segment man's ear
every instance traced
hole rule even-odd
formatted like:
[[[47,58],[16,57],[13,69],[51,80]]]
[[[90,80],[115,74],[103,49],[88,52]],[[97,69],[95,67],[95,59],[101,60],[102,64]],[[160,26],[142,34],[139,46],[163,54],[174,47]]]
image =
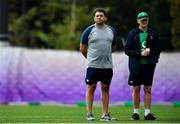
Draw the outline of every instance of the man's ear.
[[[138,25],[140,21],[138,18],[137,21]]]
[[[105,17],[105,21],[107,21],[107,17]]]

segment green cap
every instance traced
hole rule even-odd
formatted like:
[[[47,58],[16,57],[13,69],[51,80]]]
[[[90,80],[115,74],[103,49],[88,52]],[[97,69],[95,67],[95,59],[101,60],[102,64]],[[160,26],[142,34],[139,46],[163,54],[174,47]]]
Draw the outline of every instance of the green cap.
[[[137,19],[141,21],[141,20],[148,19],[149,19],[149,15],[145,12],[140,12],[139,14],[138,12]]]

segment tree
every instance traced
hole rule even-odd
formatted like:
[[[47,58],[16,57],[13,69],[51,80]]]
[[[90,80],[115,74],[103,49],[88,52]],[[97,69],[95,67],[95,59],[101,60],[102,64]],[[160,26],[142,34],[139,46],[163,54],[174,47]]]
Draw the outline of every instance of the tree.
[[[171,0],[170,3],[171,3],[170,6],[170,11],[172,19],[172,26],[171,28],[172,38],[171,40],[174,47],[174,48],[179,49],[180,49],[180,27],[179,29],[180,25],[180,16],[179,12],[180,6],[180,1],[178,0]]]
[[[12,14],[17,16],[11,18],[14,21],[10,21],[10,25],[11,39],[11,44],[14,45],[43,48],[59,48],[55,45],[59,44],[57,42],[53,40],[59,38],[59,34],[55,33],[57,32],[56,26],[61,24],[62,25],[66,22],[66,18],[69,13],[69,9],[70,7],[68,2],[66,2],[60,3],[59,0],[47,1],[40,0],[40,1],[27,1],[26,5],[26,10],[24,10],[21,14],[18,10],[16,14]],[[16,2],[16,4],[20,4],[22,7],[21,3]],[[32,3],[28,5],[28,2]],[[10,15],[14,12],[10,11],[12,12]]]
[[[16,45],[39,48],[65,49],[78,50],[79,48],[80,35],[81,35],[83,30],[89,25],[94,23],[93,18],[93,10],[97,7],[101,7],[105,8],[108,12],[108,21],[107,23],[116,29],[118,38],[118,50],[123,50],[123,46],[121,42],[125,39],[129,30],[136,26],[136,16],[138,12],[143,11],[147,11],[150,15],[150,22],[151,26],[157,30],[162,42],[162,46],[163,50],[172,50],[173,48],[172,43],[178,44],[177,43],[178,33],[173,33],[177,38],[175,39],[172,38],[173,43],[171,40],[171,19],[169,11],[170,11],[170,3],[169,0],[161,0],[155,1],[147,0],[143,1],[131,0],[121,0],[121,2],[118,0],[54,0],[50,0],[46,1],[42,0],[25,0],[19,1],[15,0],[11,0],[10,9],[10,18],[9,22],[10,24],[11,40],[11,44]],[[178,29],[174,29],[178,26],[174,26],[172,32],[177,32]],[[179,0],[175,0],[170,2],[175,4],[177,4],[173,2]],[[18,11],[13,11],[16,7]],[[18,9],[17,6],[21,6]],[[178,6],[176,5],[171,5],[172,6]],[[178,13],[178,10],[175,12]]]

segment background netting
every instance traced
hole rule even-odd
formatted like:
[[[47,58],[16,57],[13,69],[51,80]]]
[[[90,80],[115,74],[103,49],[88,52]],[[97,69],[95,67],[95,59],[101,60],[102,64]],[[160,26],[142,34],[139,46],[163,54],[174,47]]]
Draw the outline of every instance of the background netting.
[[[5,47],[7,48],[0,48],[0,103],[23,102],[57,102],[63,104],[75,104],[85,98],[86,85],[84,80],[86,71],[86,59],[77,51],[66,51],[44,50],[35,50],[31,49],[19,48]],[[161,53],[160,60],[155,71],[154,82],[152,92],[152,102],[163,102],[180,101],[180,61],[180,53]],[[128,77],[128,57],[122,52],[118,53],[113,53],[114,73],[110,90],[110,103],[114,103],[126,101],[131,101],[131,87],[129,87],[127,83]],[[100,90],[99,83],[97,89],[95,93],[95,101],[100,102]],[[143,94],[141,94],[141,99],[143,99]]]

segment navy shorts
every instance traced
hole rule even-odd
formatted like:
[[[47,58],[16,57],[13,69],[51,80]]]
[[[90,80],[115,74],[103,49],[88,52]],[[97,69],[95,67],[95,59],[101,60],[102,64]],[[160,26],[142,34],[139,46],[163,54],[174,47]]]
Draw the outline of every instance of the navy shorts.
[[[145,65],[140,65],[140,69],[139,73],[135,74],[136,73],[130,73],[129,77],[128,84],[134,86],[138,86],[143,85],[148,86],[152,86],[153,77],[156,64],[143,64]]]
[[[113,71],[110,67],[110,69],[104,69],[96,68],[88,67],[87,69],[86,78],[85,80],[86,84],[92,85],[90,84],[95,84],[99,81],[100,81],[105,84],[109,86],[111,84],[111,80],[113,75]]]

